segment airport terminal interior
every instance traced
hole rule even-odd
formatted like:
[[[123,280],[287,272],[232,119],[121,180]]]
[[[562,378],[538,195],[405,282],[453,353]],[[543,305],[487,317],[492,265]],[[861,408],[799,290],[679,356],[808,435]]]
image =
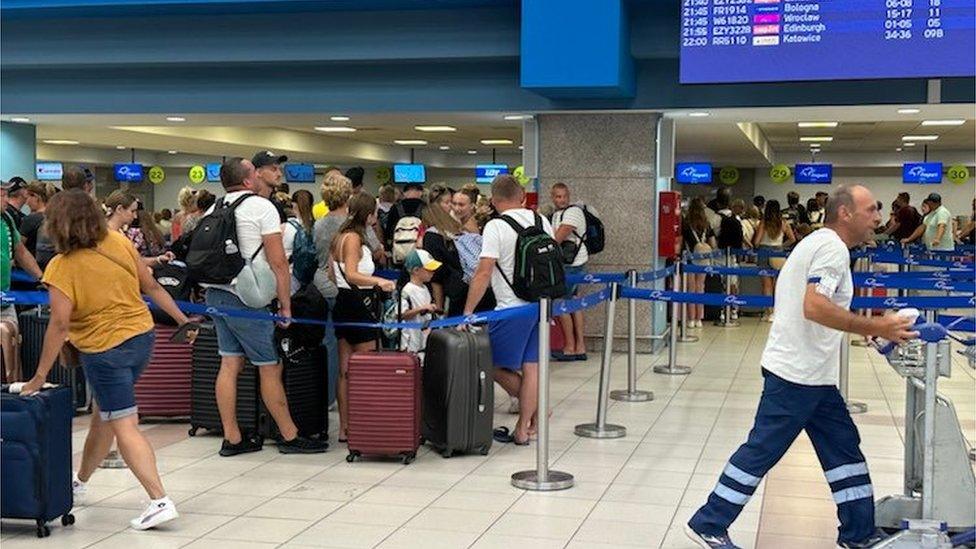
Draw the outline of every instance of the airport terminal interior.
[[[323,548],[973,548],[976,523],[976,302],[973,223],[976,222],[976,6],[951,0],[12,0],[0,6],[0,176],[4,199],[4,331],[0,543],[5,548],[177,549]],[[508,282],[501,258],[483,273],[477,250],[469,273],[466,263],[464,292],[481,280],[532,311],[524,330],[499,331],[519,319],[488,309],[461,308],[451,297],[430,316],[422,331],[463,333],[457,326],[485,326],[463,336],[489,342],[496,366],[474,352],[435,370],[445,358],[429,343],[404,408],[402,378],[356,391],[355,360],[368,361],[372,348],[356,348],[341,418],[336,392],[343,317],[330,296],[329,315],[290,324],[291,336],[312,328],[340,337],[317,334],[314,361],[301,370],[281,337],[270,343],[283,361],[283,386],[301,439],[307,406],[321,430],[309,444],[328,443],[325,453],[284,453],[279,418],[261,400],[268,384],[249,365],[237,381],[237,417],[264,437],[263,450],[221,456],[228,443],[222,436],[217,368],[227,369],[228,318],[236,317],[196,288],[177,297],[164,280],[191,258],[180,254],[175,219],[201,196],[223,197],[235,167],[253,165],[245,189],[269,167],[280,167],[271,198],[303,224],[296,194],[305,190],[316,204],[332,200],[343,184],[351,220],[356,195],[368,194],[374,211],[393,212],[402,220],[379,230],[374,275],[433,291],[433,300],[446,293],[436,271],[448,267],[425,250],[428,231],[443,232],[437,217],[424,215],[399,254],[401,222],[409,216],[383,197],[409,201],[421,186],[426,209],[471,192],[488,221],[513,180],[520,203],[550,219],[555,241],[577,240],[558,293],[530,299]],[[77,175],[112,230],[119,203],[164,235],[159,249],[132,263],[147,265],[199,330],[195,342],[173,342],[175,327],[154,312],[155,345],[134,391],[139,431],[153,451],[166,499],[180,515],[146,530],[129,523],[162,499],[150,497],[116,445],[74,495],[104,394],[88,381],[99,364],[79,345],[82,366],[71,370],[63,352],[46,380],[68,388],[70,430],[59,434],[55,408],[21,428],[29,403],[16,382],[31,382],[56,323],[54,291],[40,283],[19,249],[31,244],[17,215],[40,215],[32,244],[40,251],[44,202],[60,207]],[[860,457],[835,461],[840,439],[799,428],[766,470],[752,470],[740,446],[766,452],[760,420],[776,397],[769,375],[797,390],[830,390],[842,420],[828,429],[859,435]],[[821,272],[799,274],[803,284],[790,286],[786,273],[826,259],[801,256],[804,240],[870,218],[852,214],[855,203],[873,209],[879,229],[850,245],[850,294],[840,308],[837,294],[821,292]],[[808,385],[778,378],[766,363],[769,347],[802,333],[792,371],[804,371],[823,343],[834,382]],[[412,452],[359,452],[357,439],[419,424]],[[918,334],[891,348],[875,329],[886,315],[916,309]],[[388,323],[378,340],[398,354],[408,320],[392,298],[393,310],[367,311],[365,322]],[[526,380],[535,355],[540,407],[550,411],[523,421],[510,377]],[[432,420],[490,442],[446,456],[430,437]],[[735,509],[726,532],[695,530],[702,509]],[[899,228],[901,208],[915,208],[919,230],[914,244],[884,231]],[[449,403],[437,413],[431,387],[470,380],[475,396],[436,395]],[[842,324],[816,323],[804,300],[827,297]],[[276,288],[240,322],[270,326]],[[506,346],[529,345],[517,359],[521,377],[496,363]],[[581,234],[558,231],[573,205],[585,205]],[[579,264],[580,249],[600,222],[600,251]],[[82,294],[59,300],[73,307],[69,342],[78,334]],[[316,276],[350,279],[319,252]],[[944,211],[941,248],[929,240],[928,219]],[[760,241],[756,226],[780,221],[780,242]],[[308,243],[336,212],[309,214]],[[744,231],[736,245],[716,244],[729,221]],[[461,229],[456,200],[438,212]],[[846,539],[851,523],[881,537]],[[484,222],[471,220],[479,244],[490,241]],[[309,288],[292,264],[291,293]],[[92,278],[74,283],[100,296],[100,283]],[[234,336],[251,353],[252,327]],[[852,206],[826,207],[821,194]],[[461,239],[445,248],[462,259]],[[285,246],[297,258],[301,236]]]

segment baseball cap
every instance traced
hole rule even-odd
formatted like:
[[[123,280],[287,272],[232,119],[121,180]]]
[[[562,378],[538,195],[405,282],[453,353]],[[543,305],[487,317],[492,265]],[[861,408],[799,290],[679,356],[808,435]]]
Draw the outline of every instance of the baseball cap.
[[[252,158],[252,164],[257,168],[259,168],[276,164],[281,164],[288,161],[288,157],[285,155],[279,155],[267,150],[256,153]]]
[[[3,183],[3,188],[8,191],[8,193],[12,194],[26,188],[27,183],[22,177],[16,176],[12,176],[7,182]]]
[[[406,257],[404,263],[405,268],[409,271],[418,268],[423,268],[429,271],[435,271],[443,264],[436,260],[425,250],[412,250]]]
[[[925,201],[937,203],[941,203],[942,202],[942,198],[940,194],[933,192],[934,193],[931,193],[926,197]]]

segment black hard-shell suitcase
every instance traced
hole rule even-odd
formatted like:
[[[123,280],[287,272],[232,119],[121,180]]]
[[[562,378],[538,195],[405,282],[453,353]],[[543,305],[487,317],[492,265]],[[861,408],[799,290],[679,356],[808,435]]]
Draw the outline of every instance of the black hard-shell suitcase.
[[[220,359],[216,334],[212,326],[204,325],[194,343],[193,350],[191,384],[191,410],[189,435],[194,436],[200,428],[222,433],[222,425],[216,400],[215,385],[220,366]],[[240,430],[254,433],[258,431],[262,406],[260,399],[258,372],[251,363],[246,361],[245,366],[237,381],[237,417]]]
[[[43,343],[50,316],[49,309],[41,307],[37,307],[20,312],[18,316],[18,322],[22,340],[20,350],[23,381],[28,381],[35,375],[43,347]],[[47,382],[65,386],[71,389],[73,405],[75,410],[81,412],[86,412],[90,409],[92,398],[82,367],[66,368],[57,361],[48,375]]]
[[[324,439],[328,437],[327,384],[327,353],[324,347],[318,346],[311,348],[286,349],[283,342],[279,342],[279,350],[283,360],[283,381],[290,414],[301,436]],[[263,406],[260,418],[262,436],[274,439],[280,438],[280,433],[274,420]]]
[[[447,329],[431,331],[427,341],[425,361],[423,371],[423,404],[422,437],[446,458],[456,453],[479,452],[486,456],[492,444],[492,427],[494,403],[491,347],[487,332],[475,333]]]
[[[62,525],[67,526],[76,522],[70,513],[73,503],[71,482],[72,460],[72,431],[73,403],[70,389],[65,387],[44,389],[35,395],[24,397],[8,393],[8,387],[4,385],[0,399],[0,501],[0,517],[35,520],[37,537],[46,537],[51,533],[46,523],[60,516]]]
[[[725,286],[723,276],[711,275],[706,275],[704,287],[704,293],[711,294],[725,294]],[[703,319],[707,321],[715,321],[719,319],[723,307],[706,305],[704,309]]]

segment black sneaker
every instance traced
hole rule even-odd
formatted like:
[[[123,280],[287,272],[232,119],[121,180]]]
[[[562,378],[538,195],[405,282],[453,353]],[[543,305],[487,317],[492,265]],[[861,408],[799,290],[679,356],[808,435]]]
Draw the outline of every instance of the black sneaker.
[[[849,549],[863,549],[872,547],[882,542],[890,536],[880,529],[876,529],[874,533],[867,538],[857,542],[839,542],[838,547]]]
[[[233,444],[224,438],[219,455],[224,457],[228,457],[246,453],[254,452],[262,450],[263,446],[263,439],[255,435],[244,433],[239,443]]]
[[[316,440],[301,436],[297,436],[289,441],[279,441],[278,446],[279,452],[285,454],[305,454],[324,453],[328,447],[328,443],[324,440]]]

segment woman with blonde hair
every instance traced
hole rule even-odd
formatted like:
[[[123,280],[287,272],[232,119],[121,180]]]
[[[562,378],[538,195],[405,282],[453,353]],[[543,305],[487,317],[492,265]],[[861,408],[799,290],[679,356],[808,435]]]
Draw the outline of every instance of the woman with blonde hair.
[[[422,220],[426,229],[423,235],[420,247],[430,253],[433,258],[443,264],[435,271],[432,281],[432,300],[439,310],[446,310],[449,316],[454,316],[462,313],[466,298],[468,286],[464,281],[464,272],[455,240],[462,231],[462,226],[451,214],[451,193],[446,190],[436,194],[432,192],[432,203],[422,212]],[[449,305],[445,308],[445,300]],[[448,209],[444,209],[445,202]]]
[[[173,241],[177,240],[183,232],[183,223],[185,218],[197,211],[196,200],[196,189],[188,186],[181,188],[177,196],[177,200],[180,210],[173,216],[171,230],[171,237]]]

